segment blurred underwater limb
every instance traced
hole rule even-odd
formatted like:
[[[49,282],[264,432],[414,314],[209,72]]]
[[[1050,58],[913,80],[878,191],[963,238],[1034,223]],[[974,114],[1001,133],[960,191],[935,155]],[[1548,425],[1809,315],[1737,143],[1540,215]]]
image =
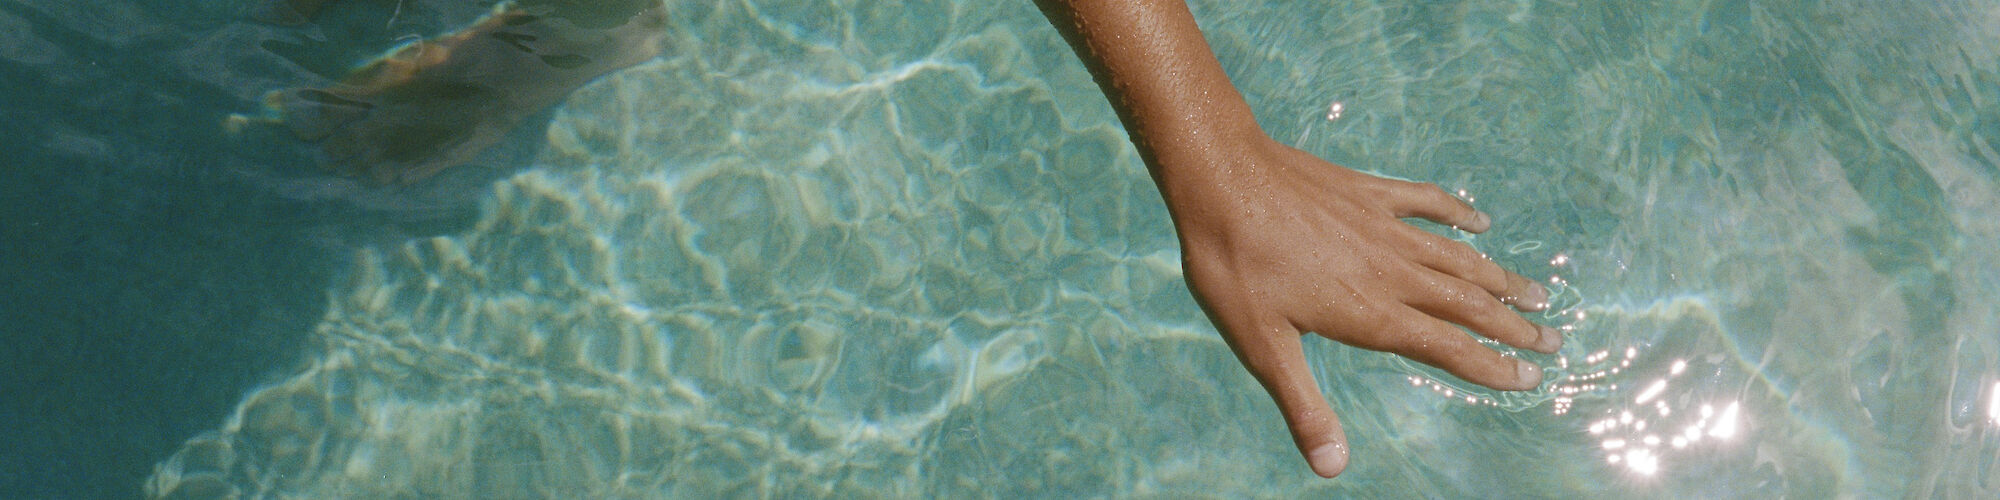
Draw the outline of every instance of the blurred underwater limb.
[[[266,95],[267,116],[260,118],[234,116],[228,123],[233,131],[255,122],[281,125],[300,139],[319,145],[328,168],[376,185],[409,184],[427,179],[450,167],[472,163],[534,117],[555,106],[575,90],[601,76],[649,60],[662,52],[667,18],[660,0],[614,0],[606,1],[544,0],[502,3],[488,15],[461,31],[403,45],[365,64],[327,87],[280,90]],[[325,2],[310,0],[280,0],[267,10],[310,16]]]

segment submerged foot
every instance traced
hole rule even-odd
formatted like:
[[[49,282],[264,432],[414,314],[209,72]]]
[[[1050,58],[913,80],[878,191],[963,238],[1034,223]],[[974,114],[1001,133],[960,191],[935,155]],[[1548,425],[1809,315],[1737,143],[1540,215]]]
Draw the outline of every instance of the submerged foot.
[[[329,87],[282,90],[267,95],[267,106],[276,113],[274,119],[302,139],[319,144],[328,157],[330,168],[379,184],[408,183],[423,180],[447,168],[471,162],[528,118],[558,103],[570,93],[598,77],[656,57],[664,47],[666,16],[661,0],[606,0],[597,2],[530,0],[506,3],[465,30],[401,47],[359,68]]]

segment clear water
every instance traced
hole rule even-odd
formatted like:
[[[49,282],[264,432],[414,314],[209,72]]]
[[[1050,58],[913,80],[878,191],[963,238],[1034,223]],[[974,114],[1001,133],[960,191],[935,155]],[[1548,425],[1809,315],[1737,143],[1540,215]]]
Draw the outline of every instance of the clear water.
[[[1341,164],[1464,190],[1497,224],[1472,242],[1511,268],[1556,286],[1559,308],[1536,318],[1571,332],[1548,385],[1535,393],[1490,393],[1381,354],[1314,341],[1307,348],[1353,442],[1354,464],[1339,480],[1315,479],[1294,451],[1272,406],[1211,330],[1181,285],[1171,227],[1139,162],[1088,76],[1029,2],[882,1],[678,3],[668,54],[581,90],[558,112],[532,168],[474,191],[480,207],[464,227],[409,243],[324,245],[324,270],[243,275],[307,298],[318,317],[248,323],[238,309],[203,313],[238,337],[289,339],[258,350],[294,356],[171,449],[154,456],[149,491],[205,498],[230,492],[312,497],[1107,496],[1603,497],[1994,497],[2000,490],[2000,337],[2000,139],[2000,2],[1193,2],[1211,42],[1271,134]],[[292,80],[243,68],[180,64],[153,70],[265,75],[192,78],[237,92],[158,111],[109,104],[147,123],[225,114]],[[217,50],[280,51],[286,40],[340,40],[240,22],[217,11],[180,40]],[[361,54],[406,31],[444,29],[466,11],[412,9],[407,18],[369,19],[384,37],[350,43]],[[6,4],[0,24],[102,25],[103,11]],[[37,71],[24,44],[72,41],[40,32],[0,43],[10,71]],[[275,223],[217,217],[188,231],[263,234]],[[258,252],[188,252],[189,261],[274,259]],[[75,135],[98,142],[147,141],[87,128]],[[241,369],[220,365],[186,375],[192,385]],[[77,29],[71,38],[116,46],[119,36]],[[118,312],[152,318],[167,305]]]

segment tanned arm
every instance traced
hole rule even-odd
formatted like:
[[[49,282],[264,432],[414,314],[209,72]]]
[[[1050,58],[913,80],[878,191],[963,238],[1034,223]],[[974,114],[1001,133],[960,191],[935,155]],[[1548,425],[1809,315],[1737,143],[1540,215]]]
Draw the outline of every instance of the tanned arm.
[[[1563,342],[1557,330],[1528,322],[1508,307],[1526,311],[1546,309],[1547,292],[1534,282],[1502,269],[1470,247],[1404,223],[1399,218],[1418,217],[1477,233],[1488,229],[1490,218],[1433,185],[1378,178],[1335,165],[1272,140],[1262,129],[1212,53],[1183,0],[1037,0],[1046,16],[1068,39],[1119,114],[1165,200],[1179,236],[1188,287],[1237,356],[1277,403],[1297,446],[1317,474],[1333,478],[1347,465],[1347,439],[1311,374],[1300,343],[1304,331],[1357,347],[1391,352],[1438,367],[1471,382],[1503,390],[1531,390],[1541,382],[1541,368],[1484,347],[1459,326],[1508,345],[1553,353]]]

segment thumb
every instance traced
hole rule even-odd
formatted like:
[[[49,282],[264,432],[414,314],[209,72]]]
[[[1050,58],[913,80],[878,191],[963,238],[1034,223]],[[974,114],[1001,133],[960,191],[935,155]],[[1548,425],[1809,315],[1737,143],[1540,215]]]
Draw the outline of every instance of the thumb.
[[[1338,418],[1321,393],[1311,373],[1302,350],[1301,335],[1295,328],[1285,326],[1250,331],[1233,329],[1225,333],[1225,337],[1241,362],[1266,390],[1279,408],[1297,447],[1316,474],[1328,478],[1341,474],[1348,462],[1348,445]]]

